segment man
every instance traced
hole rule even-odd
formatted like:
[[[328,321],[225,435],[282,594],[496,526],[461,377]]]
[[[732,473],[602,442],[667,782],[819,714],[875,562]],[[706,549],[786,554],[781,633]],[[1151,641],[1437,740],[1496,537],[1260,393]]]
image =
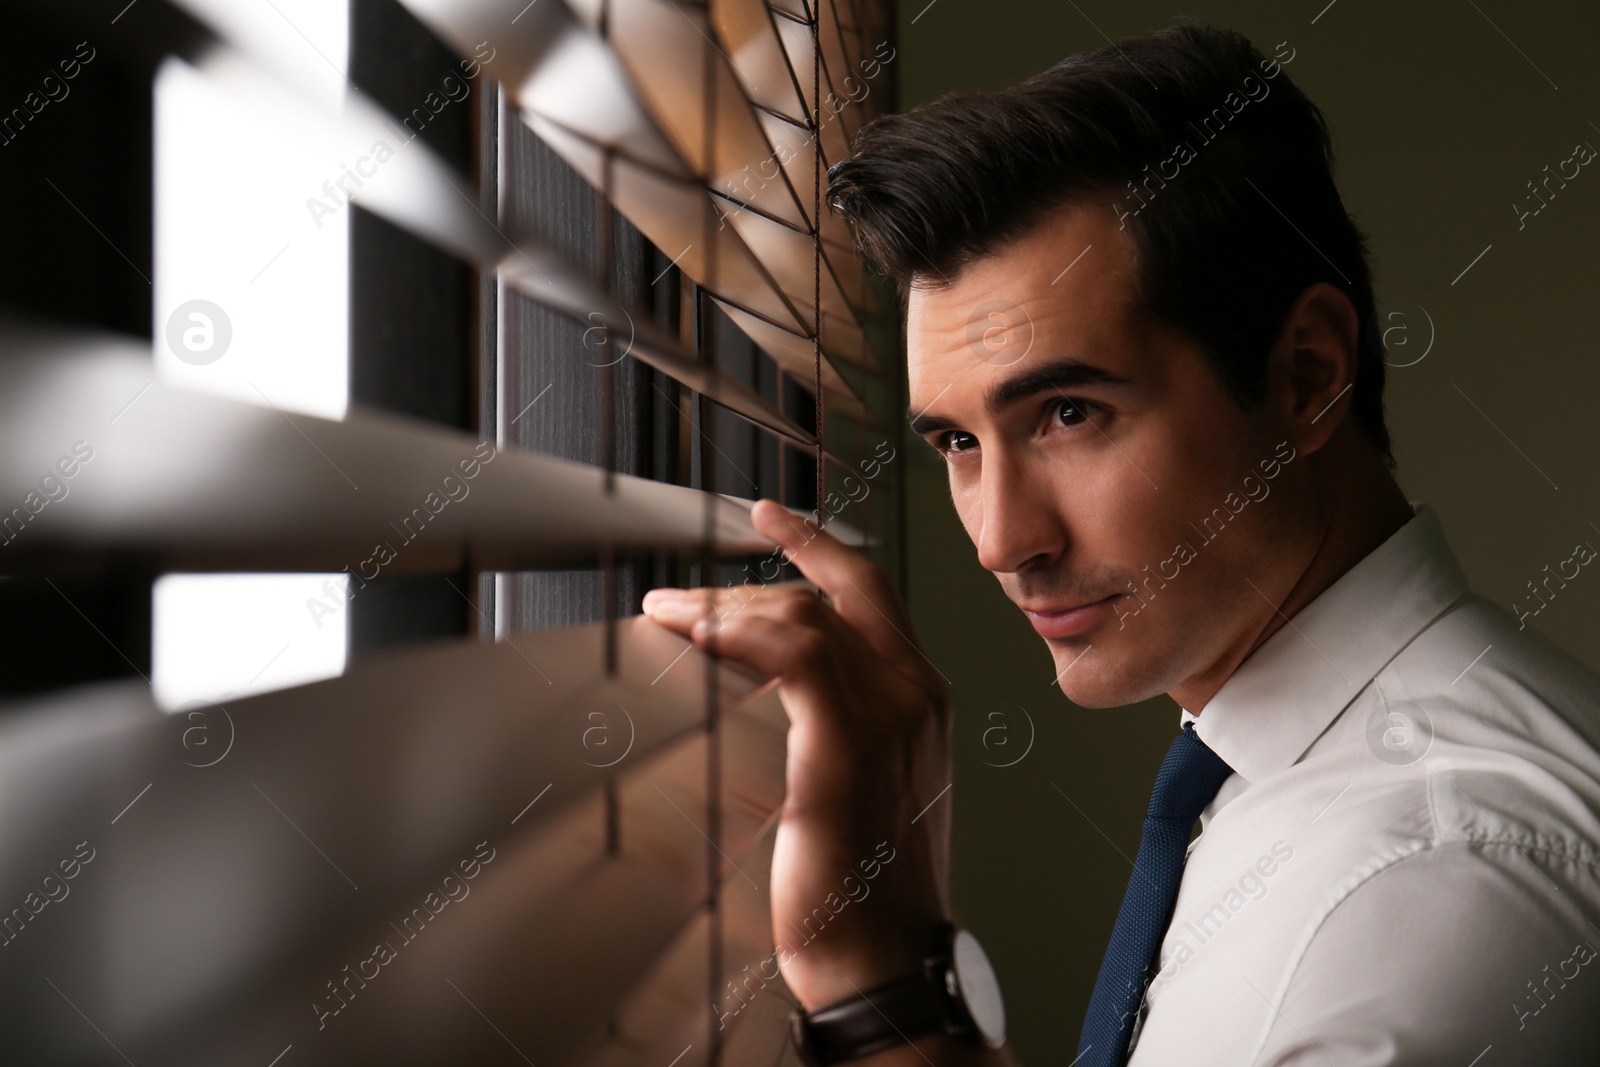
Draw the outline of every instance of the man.
[[[1080,1036],[1076,1004],[1061,1039],[1062,1063],[1160,1065],[1584,1064],[1600,1054],[1600,756],[1600,677],[1469,589],[1431,509],[1408,501],[1394,481],[1382,403],[1383,365],[1364,246],[1334,187],[1325,123],[1283,70],[1292,48],[1265,57],[1240,36],[1191,22],[1062,62],[1000,94],[960,94],[869,125],[830,175],[830,199],[905,297],[911,425],[947,461],[952,498],[979,556],[1052,650],[1063,693],[1088,708],[1124,705],[1168,692],[1185,725],[1159,775],[1143,842]],[[965,1035],[887,1033],[863,994],[910,982],[947,916],[945,804],[915,819],[949,781],[948,700],[887,580],[857,556],[764,503],[752,515],[827,599],[797,587],[651,593],[645,611],[723,655],[779,677],[791,721],[788,790],[772,873],[775,936],[784,943],[881,841],[897,850],[862,902],[843,909],[821,935],[779,957],[786,983],[823,1031],[825,1006],[854,1019],[819,1062],[997,1064],[1004,1055]]]

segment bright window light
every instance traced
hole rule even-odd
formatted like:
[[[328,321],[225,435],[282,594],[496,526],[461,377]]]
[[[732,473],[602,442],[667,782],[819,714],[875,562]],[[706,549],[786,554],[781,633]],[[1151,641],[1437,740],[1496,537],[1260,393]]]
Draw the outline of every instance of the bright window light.
[[[155,360],[158,374],[169,383],[292,411],[342,419],[348,405],[348,205],[334,218],[313,218],[305,202],[324,197],[323,183],[340,175],[339,167],[296,137],[292,113],[274,114],[274,98],[252,99],[214,81],[182,60],[168,58],[156,77]]]
[[[215,76],[169,56],[155,78],[154,362],[157,376],[169,384],[297,413],[340,419],[348,409],[349,205],[341,203],[335,218],[317,218],[306,203],[341,173],[324,140],[309,135],[292,98],[269,88],[252,90],[250,80]],[[192,700],[214,701],[339,675],[347,660],[346,576],[316,574],[164,575],[154,586],[152,686],[157,703],[170,711]],[[271,60],[270,67],[336,110],[342,94],[349,33],[348,5],[340,0],[278,0],[273,4],[221,8],[221,13],[253,11],[262,25],[221,27]]]
[[[192,700],[214,701],[287,687],[338,675],[344,671],[347,651],[346,574],[168,574],[154,584],[153,664],[152,683],[156,703],[169,712]]]

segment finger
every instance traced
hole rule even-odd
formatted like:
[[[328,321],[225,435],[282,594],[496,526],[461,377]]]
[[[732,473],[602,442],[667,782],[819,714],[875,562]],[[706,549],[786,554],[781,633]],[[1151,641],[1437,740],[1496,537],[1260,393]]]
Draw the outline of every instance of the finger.
[[[722,589],[706,587],[691,589],[659,588],[645,593],[642,604],[644,615],[685,635],[694,622],[702,618],[725,619],[757,604],[763,604],[769,616],[784,617],[786,604],[794,598],[807,597],[820,603],[817,587],[803,580],[765,585],[730,586]]]
[[[904,634],[883,614],[878,615],[894,636],[889,636],[882,624],[870,635],[846,619],[815,585],[804,581],[769,584],[689,589],[659,588],[646,593],[641,607],[648,618],[686,637],[701,620],[725,621],[746,613],[804,626],[866,646],[884,664],[920,684],[933,684],[935,675],[949,682],[908,634]],[[860,614],[862,610],[880,612],[876,604],[852,590],[850,606]],[[896,610],[900,603],[891,592],[888,607]]]
[[[937,700],[919,681],[879,667],[859,642],[845,645],[837,632],[747,612],[719,624],[703,619],[692,626],[690,638],[701,649],[780,682],[779,694],[790,723],[786,810],[790,815],[820,805],[831,810],[842,797],[859,796],[864,783],[884,784],[887,772],[881,763],[885,746],[892,748],[903,740],[909,715],[920,722],[924,714],[937,708]],[[863,760],[874,767],[863,779]]]
[[[717,622],[702,618],[690,626],[689,637],[697,647],[750,668],[762,677],[779,679],[783,686],[792,723],[800,723],[816,712],[838,711],[838,677],[824,633],[816,628],[752,613]]]
[[[702,619],[692,625],[690,637],[701,648],[714,648],[718,655],[744,664],[764,676],[796,681],[820,674],[817,665],[826,661],[828,654],[822,632],[805,625],[764,616],[737,616],[720,622]]]
[[[901,600],[880,568],[809,520],[795,515],[774,501],[761,500],[752,507],[752,522],[758,532],[773,539],[804,575],[824,591],[842,618],[856,628],[880,655],[917,661],[919,670],[926,661],[917,648],[910,619]]]

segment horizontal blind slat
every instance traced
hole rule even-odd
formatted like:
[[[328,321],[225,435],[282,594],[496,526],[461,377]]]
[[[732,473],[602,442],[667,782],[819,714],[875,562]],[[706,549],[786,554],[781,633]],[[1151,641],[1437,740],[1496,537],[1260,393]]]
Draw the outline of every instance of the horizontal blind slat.
[[[605,472],[596,467],[507,448],[400,417],[355,410],[342,422],[176,389],[157,380],[145,349],[130,341],[0,325],[0,336],[15,354],[0,364],[0,499],[18,503],[0,518],[5,553],[14,560],[66,551],[125,551],[149,555],[168,570],[349,571],[354,577],[455,570],[467,559],[487,570],[592,563],[607,544],[619,551],[696,548],[705,541],[708,497],[699,490],[618,474],[608,493]],[[712,551],[724,554],[762,553],[774,547],[750,525],[748,500],[710,497]],[[77,440],[93,457],[77,464],[66,497],[32,511],[23,504],[40,497],[40,471],[52,471]]]
[[[9,1046],[57,1063],[63,1052],[52,1016],[19,1010],[55,995],[37,979],[43,972],[77,993],[129,1052],[180,1064],[235,1059],[261,1041],[320,1041],[321,1053],[392,1051],[395,1062],[418,1062],[418,1051],[468,1034],[437,1007],[455,1000],[440,978],[453,975],[507,1031],[547,1035],[545,1051],[591,1043],[608,1010],[634,987],[705,899],[706,736],[702,730],[708,659],[674,634],[637,617],[618,624],[619,674],[604,678],[600,625],[548,632],[496,644],[454,642],[361,661],[340,678],[223,704],[200,725],[224,754],[194,743],[195,719],[156,712],[144,686],[118,683],[60,692],[0,709],[0,829],[12,869],[48,871],[81,840],[94,849],[60,910],[12,935],[0,1000],[20,1011],[7,1031]],[[717,668],[725,760],[739,768],[718,802],[728,814],[721,840],[732,879],[782,801],[784,718],[772,692],[737,669]],[[372,952],[372,940],[388,941],[398,958],[349,992],[349,1005],[321,1023],[309,1004],[339,1005],[323,986]],[[582,734],[593,728],[586,707],[627,707],[633,743],[619,760]],[[608,775],[619,779],[621,850],[608,858],[597,792]],[[459,900],[427,900],[469,882]],[[468,876],[459,864],[477,856],[480,869]]]
[[[739,381],[699,362],[672,339],[649,329],[646,315],[605,295],[571,264],[526,236],[514,239],[500,230],[476,204],[471,183],[420,140],[399,140],[396,132],[404,129],[385,110],[353,86],[347,88],[343,105],[336,109],[295,75],[295,66],[258,44],[245,53],[238,50],[239,42],[230,38],[227,47],[205,49],[195,57],[198,66],[220,86],[242,97],[270,97],[292,112],[302,137],[325,148],[328,159],[359,157],[377,142],[398,142],[402,150],[383,163],[379,178],[353,190],[352,200],[480,269],[499,273],[520,292],[588,326],[613,324],[619,335],[634,337],[627,353],[757,425],[807,447],[814,447],[814,435]],[[238,32],[240,24],[232,8],[215,0],[182,0],[193,14],[210,20],[219,32]]]
[[[636,17],[648,13],[653,33],[640,40],[639,24],[614,15],[613,40],[602,40],[582,18],[595,12],[557,4],[534,6],[508,34],[499,7],[485,0],[406,0],[406,6],[460,53],[468,56],[479,40],[494,40],[495,53],[485,66],[505,83],[530,127],[596,187],[606,187],[615,206],[690,277],[713,292],[805,336],[815,330],[816,313],[809,300],[812,240],[806,233],[810,217],[783,167],[777,181],[744,182],[745,169],[778,156],[736,71],[704,35],[711,28],[704,13],[650,0],[627,0]],[[844,332],[846,344],[859,349],[857,310],[874,306],[859,273],[859,265],[833,267],[833,258],[854,259],[853,249],[831,225],[838,240],[823,243],[829,266],[823,310],[836,316],[835,330],[823,329],[825,358],[833,359],[834,334]],[[712,67],[716,138],[706,138],[700,96],[705,66]],[[744,197],[753,207],[714,206],[710,190]],[[804,242],[779,241],[773,220],[787,220]],[[675,163],[663,163],[648,147],[670,142]],[[841,136],[839,122],[823,125],[823,140]],[[849,387],[835,376],[825,385],[842,392]],[[678,42],[679,47],[663,47],[663,34]],[[808,138],[801,154],[814,149]]]

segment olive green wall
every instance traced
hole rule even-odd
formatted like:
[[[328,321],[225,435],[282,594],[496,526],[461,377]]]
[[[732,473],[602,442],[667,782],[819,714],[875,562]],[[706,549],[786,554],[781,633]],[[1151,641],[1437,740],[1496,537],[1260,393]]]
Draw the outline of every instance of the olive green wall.
[[[1263,2],[1202,3],[1186,10],[1146,0],[909,1],[900,10],[898,70],[903,108],[957,89],[999,89],[1070,54],[1149,30],[1180,11],[1240,30],[1268,54],[1282,40],[1296,51],[1286,71],[1324,109],[1334,130],[1340,187],[1350,210],[1371,237],[1380,304],[1397,313],[1394,362],[1421,361],[1389,371],[1388,408],[1403,489],[1435,506],[1477,590],[1508,606],[1583,540],[1600,548],[1600,383],[1595,338],[1600,319],[1600,166],[1588,167],[1520,231],[1512,202],[1529,197],[1524,184],[1568,156],[1580,140],[1600,148],[1600,10],[1590,0],[1555,3],[1444,0]],[[1165,698],[1122,710],[1075,709],[1051,685],[1052,659],[984,570],[954,515],[937,458],[918,444],[910,467],[910,598],[930,658],[952,682],[958,709],[956,888],[959,915],[982,937],[1002,974],[1015,1048],[1022,1064],[1068,1062],[1127,876],[1153,774],[1177,723],[1176,707]],[[1584,570],[1531,624],[1600,669],[1600,570]]]

